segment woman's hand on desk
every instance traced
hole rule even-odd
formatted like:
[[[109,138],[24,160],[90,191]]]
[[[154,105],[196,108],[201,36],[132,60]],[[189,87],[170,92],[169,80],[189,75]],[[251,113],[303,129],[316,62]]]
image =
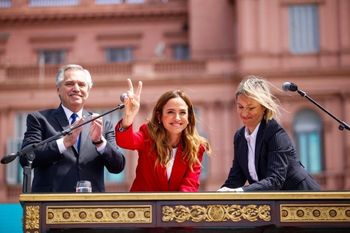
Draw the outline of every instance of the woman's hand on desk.
[[[244,191],[241,187],[239,188],[235,188],[222,187],[216,191],[223,192],[244,192]]]

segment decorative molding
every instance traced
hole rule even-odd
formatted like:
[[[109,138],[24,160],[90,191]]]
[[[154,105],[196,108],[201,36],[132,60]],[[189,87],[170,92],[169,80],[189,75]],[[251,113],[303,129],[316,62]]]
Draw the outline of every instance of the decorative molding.
[[[171,206],[165,205],[167,206],[162,206],[162,221],[165,222],[175,221],[180,223],[185,222],[224,222],[228,221],[237,222],[244,220],[247,220],[251,222],[255,222],[261,220],[267,222],[271,220],[271,207],[268,205],[205,205],[207,206],[195,205],[188,206],[180,205]]]
[[[244,201],[248,200],[253,201],[271,200],[269,201],[284,200],[294,201],[301,200],[307,200],[315,202],[322,200],[349,202],[350,200],[350,192],[346,191],[341,191],[333,192],[329,191],[325,192],[287,192],[287,191],[262,193],[260,192],[246,192],[242,193],[218,192],[212,191],[214,192],[184,192],[180,193],[176,192],[154,192],[136,193],[132,192],[110,193],[94,193],[93,195],[84,193],[77,193],[74,195],[63,193],[42,194],[24,193],[20,194],[19,197],[20,202],[40,202],[51,201],[66,202],[67,200],[74,201],[108,201],[112,200],[117,201],[165,201],[169,200],[178,201],[206,201],[210,200],[215,201],[219,200],[234,201]]]
[[[29,7],[19,9],[11,9],[10,11],[0,14],[0,24],[23,23],[37,23],[52,22],[67,23],[71,24],[73,22],[88,22],[92,20],[96,21],[99,20],[113,20],[113,22],[143,22],[146,20],[164,20],[183,19],[187,18],[188,10],[186,5],[164,5],[164,7],[155,8],[153,7],[139,7],[124,5],[111,5],[103,9],[100,7],[91,7],[79,6],[67,8],[65,11],[57,10],[57,7],[48,8],[48,10],[44,11],[39,10]]]
[[[29,205],[25,207],[25,226],[24,224],[25,232],[28,233],[32,232],[35,233],[39,233],[40,213],[40,209],[39,205]]]
[[[325,2],[325,0],[282,0],[281,3],[282,6],[285,6],[299,4],[324,4]]]
[[[37,36],[29,38],[29,42],[32,43],[55,43],[62,42],[73,42],[76,38],[77,37],[73,35],[71,36]]]
[[[80,223],[94,224],[117,223],[148,224],[152,223],[152,205],[129,205],[125,206],[121,205],[109,206],[92,206],[86,205],[84,206],[46,206],[46,224],[82,224]]]
[[[96,40],[101,41],[106,41],[123,40],[133,40],[131,39],[137,40],[141,39],[143,36],[143,34],[141,33],[120,33],[116,34],[100,34],[96,36]]]
[[[175,38],[180,39],[178,38],[182,39],[186,39],[188,38],[188,34],[187,32],[179,31],[167,31],[163,33],[163,36],[166,38],[173,38],[171,39]]]
[[[294,222],[292,223],[299,222],[350,222],[350,204],[280,204],[280,216],[281,222]]]

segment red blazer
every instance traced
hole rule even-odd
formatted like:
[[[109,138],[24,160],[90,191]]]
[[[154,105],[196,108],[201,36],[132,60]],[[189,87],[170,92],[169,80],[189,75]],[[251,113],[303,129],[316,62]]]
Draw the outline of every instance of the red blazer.
[[[156,166],[156,153],[153,149],[153,143],[148,132],[147,125],[143,123],[138,132],[134,132],[132,126],[122,132],[119,131],[121,121],[115,126],[116,138],[116,142],[120,147],[131,150],[137,150],[139,156],[136,171],[136,176],[131,188],[130,191],[148,191],[152,192],[165,191],[173,191],[194,192],[198,191],[199,185],[199,180],[201,169],[201,165],[197,163],[193,165],[193,169],[192,172],[188,166],[188,162],[184,161],[182,154],[182,145],[178,146],[170,179],[167,178],[166,167],[158,164]],[[202,161],[204,150],[204,146],[201,147],[198,153],[198,159]]]

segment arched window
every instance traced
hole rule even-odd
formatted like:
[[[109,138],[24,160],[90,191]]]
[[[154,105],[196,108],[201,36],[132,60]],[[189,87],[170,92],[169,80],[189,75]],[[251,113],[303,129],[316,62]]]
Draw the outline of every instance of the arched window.
[[[294,120],[293,125],[294,132],[297,149],[297,151],[300,157],[300,160],[305,167],[308,172],[312,173],[320,173],[323,169],[323,152],[322,133],[323,127],[321,119],[319,115],[315,112],[309,109],[305,109],[297,113]]]

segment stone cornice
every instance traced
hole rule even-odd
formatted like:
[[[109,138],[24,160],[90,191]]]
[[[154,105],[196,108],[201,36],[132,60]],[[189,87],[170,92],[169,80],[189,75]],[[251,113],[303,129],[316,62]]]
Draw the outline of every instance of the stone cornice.
[[[103,7],[98,6],[91,8],[82,7],[56,8],[29,8],[24,10],[22,9],[12,9],[0,10],[0,24],[9,24],[24,23],[55,22],[67,21],[71,22],[74,21],[97,20],[108,20],[112,19],[125,20],[130,20],[134,21],[140,19],[144,21],[148,19],[164,20],[164,18],[169,18],[169,19],[181,17],[187,17],[188,11],[186,6],[177,5],[173,6],[164,6],[154,7],[140,6],[136,7],[132,6],[125,6],[114,5],[107,7],[103,6]]]

